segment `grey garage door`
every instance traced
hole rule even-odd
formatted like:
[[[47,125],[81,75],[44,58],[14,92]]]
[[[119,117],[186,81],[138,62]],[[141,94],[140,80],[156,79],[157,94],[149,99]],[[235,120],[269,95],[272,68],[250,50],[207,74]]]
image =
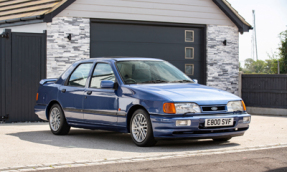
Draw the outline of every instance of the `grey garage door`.
[[[91,57],[116,56],[144,57],[159,58],[170,62],[188,75],[191,79],[198,79],[200,84],[205,84],[205,56],[204,43],[205,45],[204,36],[204,27],[198,27],[186,25],[182,25],[141,23],[139,22],[135,23],[121,22],[105,22],[93,20],[91,22]]]

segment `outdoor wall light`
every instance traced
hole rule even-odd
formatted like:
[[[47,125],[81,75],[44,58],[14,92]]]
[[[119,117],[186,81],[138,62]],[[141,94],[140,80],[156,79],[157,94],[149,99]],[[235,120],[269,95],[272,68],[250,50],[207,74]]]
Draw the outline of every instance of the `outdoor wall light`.
[[[9,34],[4,32],[0,35],[1,38],[9,38]]]
[[[224,40],[223,43],[224,46],[228,45],[227,44],[227,40]]]
[[[68,36],[66,37],[70,42],[71,40],[71,34],[68,34]]]

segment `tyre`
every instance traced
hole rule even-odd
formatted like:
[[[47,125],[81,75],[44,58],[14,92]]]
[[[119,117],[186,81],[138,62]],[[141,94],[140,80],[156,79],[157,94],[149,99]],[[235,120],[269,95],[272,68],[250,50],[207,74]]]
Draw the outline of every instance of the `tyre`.
[[[226,138],[221,138],[213,139],[213,141],[224,142],[229,140],[233,137],[228,137]]]
[[[49,125],[52,133],[56,135],[64,135],[68,134],[70,130],[70,126],[67,123],[62,109],[58,104],[54,104],[51,108],[49,114]]]
[[[153,132],[150,117],[148,113],[142,109],[139,109],[134,112],[130,121],[130,131],[132,139],[137,146],[144,147],[153,146],[155,145],[157,141],[155,139],[153,135]]]

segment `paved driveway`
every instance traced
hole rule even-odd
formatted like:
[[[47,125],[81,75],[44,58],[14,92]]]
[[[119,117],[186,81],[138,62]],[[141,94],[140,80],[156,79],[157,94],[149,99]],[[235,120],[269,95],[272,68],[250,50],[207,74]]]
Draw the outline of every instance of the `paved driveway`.
[[[244,136],[236,137],[225,143],[214,142],[210,139],[202,140],[165,140],[159,141],[155,147],[143,148],[135,146],[131,140],[130,135],[113,132],[87,130],[72,128],[68,136],[56,136],[51,133],[49,129],[48,123],[30,123],[8,124],[0,124],[0,167],[24,166],[38,164],[63,163],[67,162],[105,159],[140,156],[151,156],[163,154],[178,153],[202,150],[214,150],[224,148],[232,148],[237,149],[243,147],[264,145],[273,144],[287,144],[287,117],[252,116],[251,126]]]

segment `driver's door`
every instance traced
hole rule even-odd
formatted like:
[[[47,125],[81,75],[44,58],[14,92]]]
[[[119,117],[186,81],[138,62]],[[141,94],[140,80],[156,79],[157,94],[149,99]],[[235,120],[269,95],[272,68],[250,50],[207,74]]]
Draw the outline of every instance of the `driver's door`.
[[[101,62],[96,64],[91,76],[90,83],[88,87],[85,91],[84,108],[84,118],[86,122],[95,124],[100,125],[117,125],[117,116],[118,102],[118,98],[117,93],[115,89],[105,89],[100,87],[101,81],[106,80],[110,80],[115,82],[115,76],[113,71],[109,63],[103,63]]]

